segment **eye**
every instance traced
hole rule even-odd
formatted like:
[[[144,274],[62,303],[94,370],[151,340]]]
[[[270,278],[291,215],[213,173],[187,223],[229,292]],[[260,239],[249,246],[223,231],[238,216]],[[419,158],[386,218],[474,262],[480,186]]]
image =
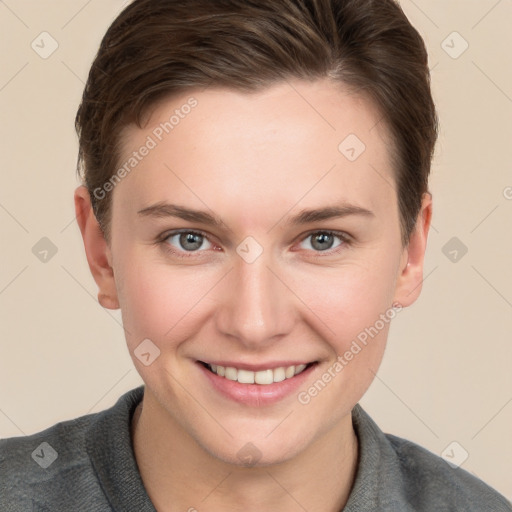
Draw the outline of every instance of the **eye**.
[[[163,239],[163,242],[175,248],[180,252],[197,252],[201,248],[205,250],[214,247],[205,235],[199,232],[191,231],[182,231],[169,234]],[[205,242],[208,246],[204,247]]]
[[[218,250],[218,248],[211,242],[206,234],[198,231],[184,230],[167,232],[157,241],[164,246],[165,250],[179,257],[183,257],[192,256],[194,253],[199,254],[211,249]],[[335,253],[345,245],[350,244],[350,236],[344,233],[328,231],[317,231],[307,235],[301,242],[300,246],[302,249],[311,250],[316,253]]]
[[[317,252],[323,252],[332,250],[348,242],[348,236],[340,233],[336,233],[329,231],[317,231],[306,236],[302,243],[307,245],[303,248]],[[338,239],[338,243],[336,243],[336,239]]]

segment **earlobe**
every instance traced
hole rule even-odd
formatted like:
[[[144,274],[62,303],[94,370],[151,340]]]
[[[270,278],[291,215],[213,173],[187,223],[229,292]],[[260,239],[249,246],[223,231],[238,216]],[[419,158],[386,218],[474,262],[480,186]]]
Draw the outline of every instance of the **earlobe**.
[[[119,309],[119,304],[113,270],[111,263],[112,259],[110,249],[105,239],[95,215],[91,204],[89,192],[85,186],[79,186],[75,191],[74,197],[76,217],[84,243],[84,246],[89,267],[98,287],[98,300],[103,307],[110,309]]]
[[[408,306],[415,302],[419,296],[421,292],[423,280],[424,260],[432,214],[432,195],[428,192],[423,195],[421,208],[407,247],[403,249],[402,258],[400,264],[400,272],[398,276],[395,292],[394,302],[398,302],[404,307]]]

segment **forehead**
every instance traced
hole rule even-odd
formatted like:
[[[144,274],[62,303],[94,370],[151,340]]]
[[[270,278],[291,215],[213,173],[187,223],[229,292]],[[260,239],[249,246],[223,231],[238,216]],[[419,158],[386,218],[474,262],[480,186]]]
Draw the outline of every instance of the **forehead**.
[[[305,82],[297,80],[278,84],[256,93],[244,93],[222,88],[191,91],[159,102],[153,109],[142,130],[131,124],[122,133],[121,165],[134,158],[133,154],[145,146],[149,148],[137,161],[114,191],[114,196],[124,197],[142,207],[152,202],[180,199],[190,205],[200,207],[206,202],[213,207],[226,210],[230,201],[237,204],[241,215],[263,215],[278,207],[284,210],[301,200],[302,206],[317,206],[318,202],[346,200],[365,203],[364,207],[385,207],[395,187],[389,152],[389,138],[378,111],[369,101],[356,94],[349,94],[341,85],[326,81]]]

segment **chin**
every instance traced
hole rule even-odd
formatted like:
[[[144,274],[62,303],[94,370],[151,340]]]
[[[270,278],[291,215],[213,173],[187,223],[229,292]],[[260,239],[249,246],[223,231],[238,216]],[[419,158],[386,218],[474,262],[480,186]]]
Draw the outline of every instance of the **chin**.
[[[243,438],[229,439],[221,446],[213,440],[209,438],[210,443],[199,443],[205,451],[218,460],[230,465],[240,467],[257,468],[261,468],[285,463],[294,458],[307,448],[308,442],[304,435],[294,435],[284,431],[277,434],[277,432],[266,438],[260,434],[253,437],[245,435]],[[272,440],[269,438],[275,436]]]

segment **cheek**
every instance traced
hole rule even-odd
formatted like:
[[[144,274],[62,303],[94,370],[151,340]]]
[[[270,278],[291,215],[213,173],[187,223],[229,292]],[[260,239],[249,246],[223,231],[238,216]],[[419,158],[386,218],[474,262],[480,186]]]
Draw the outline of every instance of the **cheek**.
[[[208,274],[197,267],[194,271],[185,266],[181,268],[146,258],[137,258],[136,254],[121,263],[120,278],[123,284],[119,293],[119,297],[128,345],[132,351],[142,339],[148,338],[160,345],[165,338],[167,344],[173,340],[186,339],[195,324],[197,328],[197,316],[201,311],[201,301],[206,300],[211,284],[212,272]]]
[[[392,309],[393,294],[395,279],[395,262],[391,259],[381,258],[378,265],[354,264],[336,269],[325,279],[315,281],[309,278],[300,280],[303,285],[300,292],[315,315],[310,315],[310,324],[316,332],[320,332],[330,351],[330,361],[300,391],[297,397],[299,403],[308,408],[312,415],[324,416],[325,409],[332,411],[325,423],[325,427],[331,426],[352,408],[364,394],[375,377],[383,357],[390,325],[401,309]]]
[[[148,256],[148,247],[131,247],[127,246],[124,250],[118,252],[124,256],[116,261],[116,280],[123,284],[117,287],[128,344],[131,353],[142,340],[148,338],[163,347],[164,339],[166,348],[173,352],[182,342],[194,336],[218,306],[214,299],[218,294],[229,303],[237,294],[237,289],[229,290],[221,280],[227,268],[214,268],[208,265],[168,265],[161,254]],[[358,335],[375,324],[381,314],[389,310],[394,293],[396,263],[388,251],[379,248],[329,267],[324,264],[313,265],[304,263],[275,269],[293,292],[282,289],[289,298],[285,308],[294,308],[297,317],[308,323],[316,333],[316,337],[327,342],[333,354],[343,354]]]
[[[300,280],[295,277],[293,286],[298,295],[314,314],[310,317],[338,354],[344,352],[354,338],[375,324],[381,315],[389,311],[392,306],[396,276],[396,262],[394,258],[372,254],[369,258],[360,258],[356,261],[347,262],[337,268],[304,270],[300,274]]]

